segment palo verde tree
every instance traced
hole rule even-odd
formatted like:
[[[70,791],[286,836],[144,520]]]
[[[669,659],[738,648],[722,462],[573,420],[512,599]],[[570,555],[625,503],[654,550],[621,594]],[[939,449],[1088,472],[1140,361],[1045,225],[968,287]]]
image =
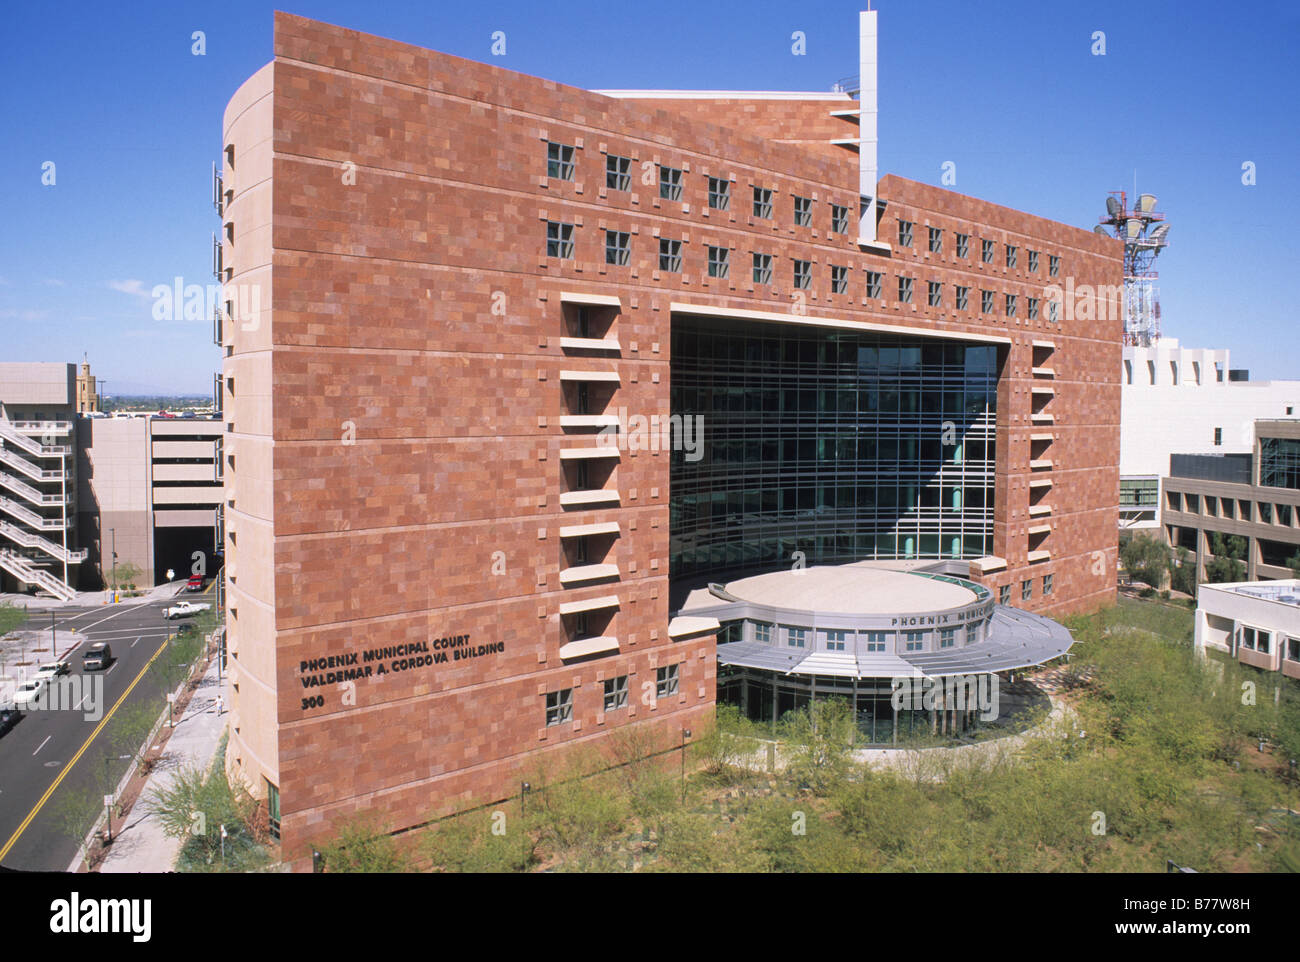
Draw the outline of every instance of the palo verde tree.
[[[1120,557],[1125,569],[1131,578],[1157,589],[1161,588],[1169,569],[1167,548],[1160,542],[1147,534],[1140,534],[1128,540],[1120,549]]]

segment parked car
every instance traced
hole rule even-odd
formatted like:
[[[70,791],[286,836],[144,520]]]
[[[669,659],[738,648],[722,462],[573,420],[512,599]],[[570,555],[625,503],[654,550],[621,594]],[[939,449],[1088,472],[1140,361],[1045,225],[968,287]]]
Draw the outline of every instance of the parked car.
[[[8,732],[17,722],[22,717],[22,713],[16,709],[0,709],[0,736]]]
[[[188,580],[184,591],[191,592],[201,592],[204,588],[204,580],[202,575],[192,575]]]
[[[112,660],[111,648],[107,643],[99,642],[91,645],[83,654],[83,670],[100,670],[106,668]]]
[[[13,697],[15,709],[33,708],[42,697],[50,685],[47,678],[36,678],[19,686],[16,690]]]
[[[37,678],[44,678],[50,681],[62,675],[70,673],[71,665],[65,661],[52,661],[40,665],[34,677]]]
[[[210,608],[210,604],[204,604],[182,601],[170,607],[163,609],[163,616],[167,621],[186,617],[190,617]]]

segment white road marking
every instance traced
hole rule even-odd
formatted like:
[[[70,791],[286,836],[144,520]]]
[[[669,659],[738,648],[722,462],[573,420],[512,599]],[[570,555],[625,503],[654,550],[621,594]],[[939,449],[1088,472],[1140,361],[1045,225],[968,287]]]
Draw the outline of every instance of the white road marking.
[[[129,647],[133,648],[141,639],[141,637],[137,637],[135,641],[133,641]]]
[[[79,629],[80,632],[85,632],[99,624],[111,619],[117,617],[130,611],[140,610],[141,606],[133,606],[123,609]]]
[[[33,757],[39,752],[50,739],[53,736],[47,735],[46,739],[41,743],[33,753]]]

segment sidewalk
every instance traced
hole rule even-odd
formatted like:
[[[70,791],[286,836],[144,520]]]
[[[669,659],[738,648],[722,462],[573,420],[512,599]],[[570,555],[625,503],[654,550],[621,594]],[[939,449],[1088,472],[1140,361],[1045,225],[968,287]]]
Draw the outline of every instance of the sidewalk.
[[[111,603],[112,590],[78,592],[76,598],[66,602],[56,598],[20,593],[0,593],[0,603],[9,603],[21,608],[25,607],[30,611],[45,611],[70,607],[81,607],[101,605],[108,607]],[[163,600],[168,600],[176,596],[186,585],[186,580],[179,580],[144,589],[141,596],[132,598],[123,597],[115,604],[122,605],[134,605]]]
[[[204,674],[185,711],[168,740],[166,750],[159,759],[125,824],[115,827],[116,836],[99,868],[101,873],[171,872],[181,849],[182,840],[167,837],[156,818],[148,814],[148,803],[156,789],[169,787],[178,771],[196,766],[206,768],[211,764],[228,719],[228,707],[218,718],[215,706],[217,695],[225,690],[227,679],[217,682],[217,664],[216,659]]]

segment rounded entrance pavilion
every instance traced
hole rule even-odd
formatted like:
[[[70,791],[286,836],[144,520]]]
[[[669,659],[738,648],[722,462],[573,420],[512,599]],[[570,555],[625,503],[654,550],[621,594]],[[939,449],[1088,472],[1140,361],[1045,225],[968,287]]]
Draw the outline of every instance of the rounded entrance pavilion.
[[[691,591],[679,615],[715,619],[722,625],[718,635],[718,702],[736,704],[753,720],[774,720],[819,698],[838,697],[852,700],[860,729],[872,744],[889,744],[916,732],[957,733],[997,714],[997,693],[1012,671],[1041,664],[1063,655],[1074,642],[1067,629],[1049,618],[994,603],[988,589],[956,576],[932,570],[898,570],[869,563],[770,572]]]

